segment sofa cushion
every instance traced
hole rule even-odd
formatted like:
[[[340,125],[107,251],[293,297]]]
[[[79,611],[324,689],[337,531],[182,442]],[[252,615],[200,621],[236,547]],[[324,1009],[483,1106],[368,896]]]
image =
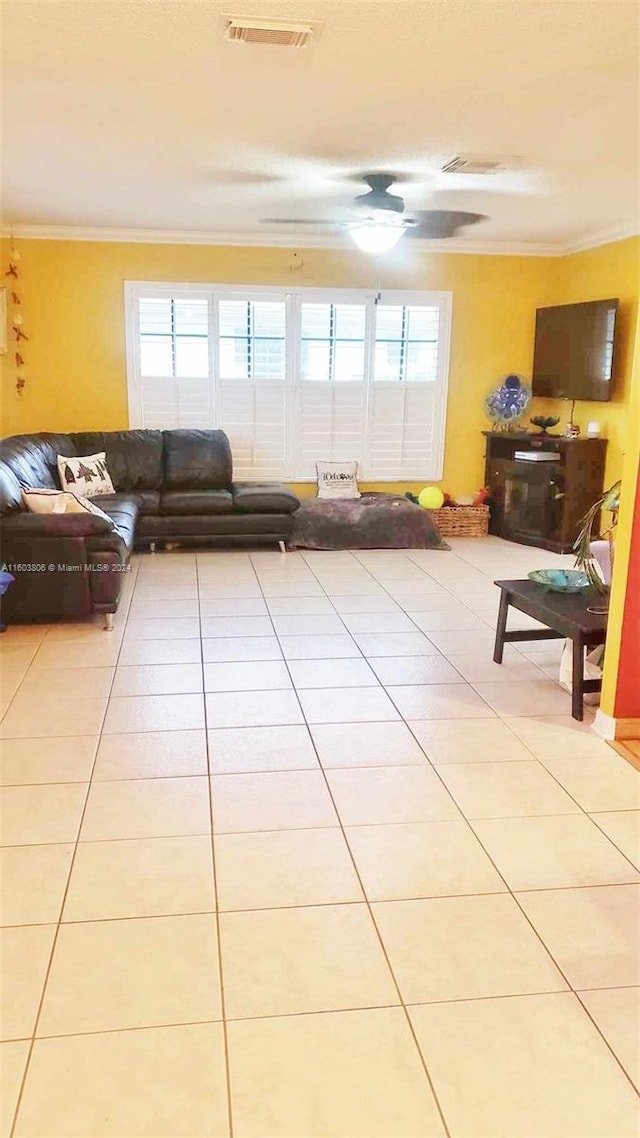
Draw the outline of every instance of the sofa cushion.
[[[300,504],[299,500],[293,492],[285,486],[277,483],[239,483],[233,482],[232,489],[234,510],[246,513],[292,513],[299,508]]]
[[[139,504],[136,496],[128,494],[115,494],[94,497],[91,502],[99,507],[112,522],[114,527],[110,533],[100,534],[87,540],[87,550],[118,552],[124,559],[134,546],[136,527],[139,511]]]
[[[138,519],[137,536],[139,540],[181,540],[185,538],[201,539],[207,542],[217,537],[240,537],[249,541],[254,537],[269,535],[271,541],[286,540],[291,530],[292,514],[245,514],[235,510],[225,514],[205,516],[201,514],[196,516],[176,515],[143,516]]]
[[[93,432],[80,432],[72,435],[78,454],[88,454],[98,451],[106,451],[106,461],[116,492],[126,492],[161,489],[163,477],[163,439],[161,430],[131,430],[127,431]]]
[[[75,455],[76,451],[70,436],[50,433],[13,436],[2,440],[0,447],[0,460],[6,464],[14,475],[21,487],[30,489],[39,488],[60,489],[57,467],[57,454]]]
[[[223,431],[179,430],[163,431],[165,469],[164,490],[229,489],[232,479],[232,456],[228,438]]]
[[[230,513],[233,507],[233,499],[231,493],[227,490],[185,490],[183,491],[167,491],[162,494],[160,500],[160,510],[161,514],[178,515],[208,515]]]
[[[4,514],[10,511],[23,509],[24,505],[22,495],[22,488],[16,476],[10,468],[5,462],[0,461],[0,514]]]
[[[160,512],[160,492],[155,490],[135,490],[135,497],[138,503],[141,515],[151,514],[156,515]]]

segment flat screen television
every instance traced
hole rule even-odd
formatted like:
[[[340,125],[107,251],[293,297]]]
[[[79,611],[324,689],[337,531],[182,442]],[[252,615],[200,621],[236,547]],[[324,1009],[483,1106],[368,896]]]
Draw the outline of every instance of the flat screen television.
[[[607,299],[580,303],[541,308],[536,311],[536,320],[532,387],[533,395],[574,400],[608,401],[611,397],[618,299]]]

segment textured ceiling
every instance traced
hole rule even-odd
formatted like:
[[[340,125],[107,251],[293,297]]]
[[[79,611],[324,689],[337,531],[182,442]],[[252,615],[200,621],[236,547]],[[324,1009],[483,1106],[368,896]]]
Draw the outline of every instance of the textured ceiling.
[[[3,0],[3,217],[15,224],[137,228],[267,234],[262,217],[348,217],[359,171],[387,170],[399,173],[408,209],[467,209],[491,217],[465,233],[475,241],[565,243],[609,228],[634,226],[638,216],[639,4],[630,0],[236,0]],[[229,44],[223,38],[223,12],[323,22],[320,36],[304,50]],[[519,169],[485,179],[439,174],[445,160],[460,151],[522,156]],[[291,229],[299,242],[306,230]]]

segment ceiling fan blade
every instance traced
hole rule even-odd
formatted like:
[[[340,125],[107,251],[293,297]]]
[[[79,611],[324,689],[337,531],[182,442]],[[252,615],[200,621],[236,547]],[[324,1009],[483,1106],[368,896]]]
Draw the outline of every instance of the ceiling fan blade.
[[[336,219],[323,219],[311,218],[307,219],[295,218],[262,218],[259,223],[264,224],[303,225],[326,225],[339,226],[345,223]]]
[[[444,239],[454,237],[460,229],[486,219],[486,215],[462,211],[431,210],[415,211],[414,215],[417,223],[414,228],[407,231],[407,236],[420,239]]]

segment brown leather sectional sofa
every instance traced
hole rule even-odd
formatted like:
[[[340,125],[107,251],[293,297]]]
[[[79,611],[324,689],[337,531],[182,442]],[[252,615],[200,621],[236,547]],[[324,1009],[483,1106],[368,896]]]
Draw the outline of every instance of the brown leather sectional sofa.
[[[11,622],[84,617],[92,613],[113,614],[117,609],[126,567],[134,546],[155,549],[156,543],[286,543],[299,499],[284,485],[233,482],[231,448],[223,431],[173,430],[136,430],[128,431],[21,435],[0,442],[0,561],[16,578],[3,598],[2,618]],[[112,521],[90,514],[37,515],[24,509],[22,488],[58,488],[57,455],[82,456],[105,451],[107,465],[116,493],[91,499]]]

